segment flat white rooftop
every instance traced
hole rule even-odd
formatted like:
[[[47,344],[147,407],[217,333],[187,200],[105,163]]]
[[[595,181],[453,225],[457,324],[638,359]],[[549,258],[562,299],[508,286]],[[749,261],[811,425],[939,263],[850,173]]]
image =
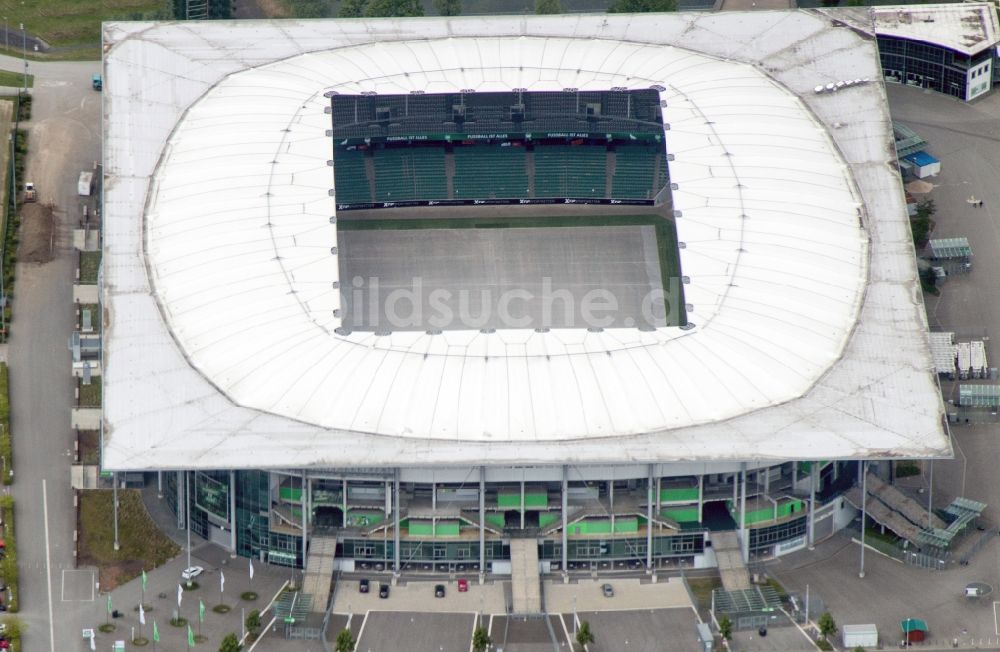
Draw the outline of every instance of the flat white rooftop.
[[[874,44],[810,11],[741,14],[438,19],[200,23],[113,23],[105,25],[105,369],[104,466],[109,469],[223,468],[651,462],[695,460],[946,456],[949,452],[900,181],[886,160],[893,137],[882,87],[876,82],[817,96],[815,85],[880,75]],[[481,90],[646,88],[661,85],[674,201],[691,329],[517,330],[346,334],[342,331],[334,214],[324,93]],[[793,46],[808,38],[808,52]]]
[[[847,18],[863,30],[870,32],[874,24],[874,31],[880,35],[899,37],[941,46],[971,56],[981,52],[1000,43],[1000,31],[996,9],[992,3],[961,3],[905,5],[862,8],[824,9],[834,18]]]

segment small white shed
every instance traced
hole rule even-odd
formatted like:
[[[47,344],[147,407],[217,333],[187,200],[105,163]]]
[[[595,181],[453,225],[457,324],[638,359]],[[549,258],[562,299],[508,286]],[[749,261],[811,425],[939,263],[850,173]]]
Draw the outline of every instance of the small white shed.
[[[878,643],[878,632],[875,624],[859,624],[855,625],[843,625],[841,629],[843,640],[843,647],[846,649],[853,649],[857,646],[875,648]]]

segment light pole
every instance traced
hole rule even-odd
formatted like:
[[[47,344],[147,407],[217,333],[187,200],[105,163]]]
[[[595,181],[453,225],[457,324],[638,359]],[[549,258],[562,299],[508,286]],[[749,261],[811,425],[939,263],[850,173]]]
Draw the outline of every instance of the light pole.
[[[190,472],[185,470],[185,511],[187,523],[186,522],[187,542],[187,568],[191,568],[191,526],[190,513],[191,509],[190,492]],[[190,588],[191,585],[191,580],[189,576],[187,583]]]

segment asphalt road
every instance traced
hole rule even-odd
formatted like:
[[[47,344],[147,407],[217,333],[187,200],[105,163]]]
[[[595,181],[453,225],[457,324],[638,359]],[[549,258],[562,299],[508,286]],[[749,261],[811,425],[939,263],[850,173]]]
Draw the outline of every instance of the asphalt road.
[[[61,570],[74,567],[73,550],[74,513],[69,478],[73,437],[69,424],[69,408],[74,398],[67,341],[73,329],[72,286],[76,262],[71,245],[71,232],[80,206],[75,184],[81,169],[89,169],[100,154],[100,95],[90,89],[91,74],[99,71],[99,62],[30,62],[29,72],[36,75],[26,175],[37,185],[41,202],[51,202],[56,208],[56,252],[52,261],[42,264],[18,264],[12,330],[8,351],[14,451],[16,516],[18,532],[22,617],[26,625],[25,647],[39,651],[76,649],[80,635],[79,620],[60,604]],[[21,60],[0,56],[0,69],[22,71]]]

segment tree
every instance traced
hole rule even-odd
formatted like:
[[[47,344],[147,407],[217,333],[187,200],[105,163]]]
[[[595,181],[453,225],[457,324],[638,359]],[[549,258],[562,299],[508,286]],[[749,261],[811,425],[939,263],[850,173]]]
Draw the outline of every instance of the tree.
[[[576,635],[576,641],[581,646],[585,646],[594,642],[595,638],[590,628],[589,621],[581,621],[581,622]]]
[[[365,10],[365,16],[370,17],[418,17],[424,15],[422,6],[418,0],[369,0]]]
[[[238,652],[242,649],[237,636],[235,633],[230,633],[225,636],[220,645],[219,652]]]
[[[731,640],[732,634],[732,624],[728,616],[723,615],[719,622],[719,631],[721,636],[726,640]]]
[[[245,621],[246,629],[255,634],[257,633],[261,626],[260,614],[258,610],[253,610],[247,616]]]
[[[434,0],[434,5],[440,16],[456,16],[461,14],[462,10],[462,0]]]
[[[473,650],[476,652],[484,652],[492,643],[491,639],[488,634],[487,630],[481,626],[477,626],[473,632],[472,643]]]
[[[355,648],[356,642],[350,630],[345,628],[338,633],[335,644],[335,652],[353,652]]]
[[[535,9],[535,13],[539,15],[546,15],[563,13],[563,9],[560,0],[536,0]]]
[[[338,16],[342,18],[357,18],[363,16],[367,0],[343,0],[338,13]]]
[[[829,612],[824,612],[819,618],[817,623],[820,634],[824,640],[837,631],[837,627],[833,618]]]
[[[659,12],[669,12],[676,11],[676,0],[615,0],[607,11],[610,13],[636,13]]]

